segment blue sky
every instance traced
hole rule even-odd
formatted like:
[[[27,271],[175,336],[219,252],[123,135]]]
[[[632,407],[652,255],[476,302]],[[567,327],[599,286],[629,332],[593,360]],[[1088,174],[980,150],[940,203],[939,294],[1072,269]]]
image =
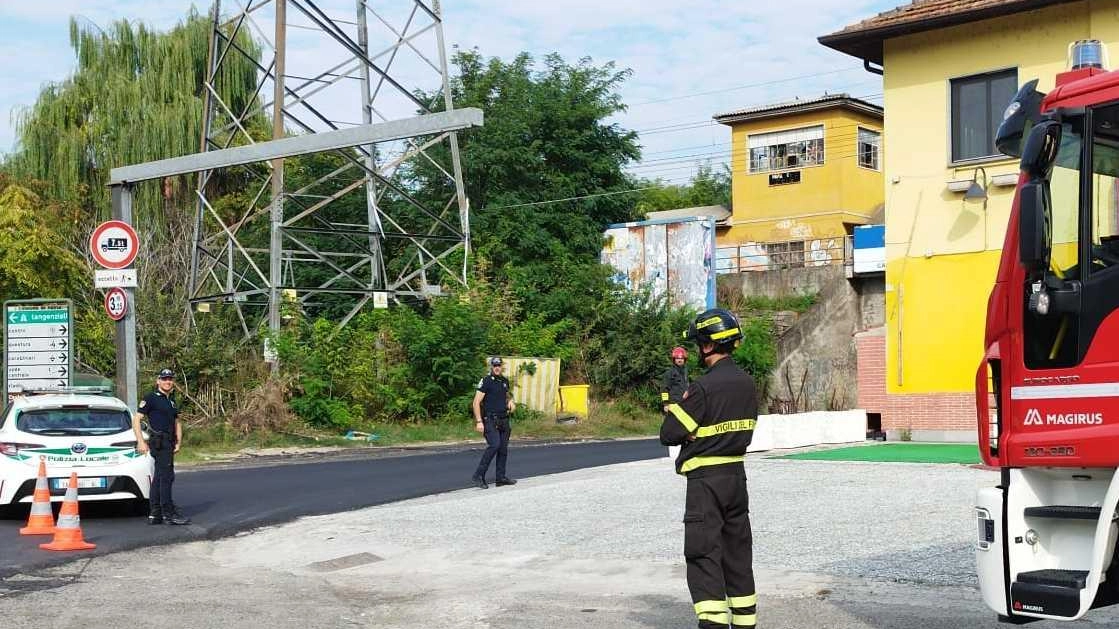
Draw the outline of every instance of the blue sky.
[[[443,0],[447,44],[479,48],[484,55],[508,58],[524,50],[540,56],[556,50],[571,62],[587,55],[597,63],[612,62],[635,73],[621,92],[630,109],[616,120],[625,127],[640,131],[646,158],[631,169],[638,175],[676,182],[687,180],[699,159],[725,163],[729,154],[729,128],[709,123],[713,114],[798,97],[844,92],[881,103],[880,77],[864,72],[861,62],[818,45],[816,37],[898,5],[902,0],[800,0],[736,2],[725,0],[556,0],[550,3],[521,0]],[[0,95],[0,151],[11,151],[15,140],[13,120],[17,108],[32,104],[42,84],[65,79],[75,65],[66,24],[72,14],[99,26],[125,18],[163,29],[175,25],[193,5],[183,0],[0,0],[0,65],[3,69],[4,89]],[[352,15],[354,0],[320,0],[319,4],[331,15]],[[412,4],[403,0],[374,0],[374,6]],[[209,8],[208,1],[193,4],[203,14]],[[317,51],[309,47],[300,53],[312,57]],[[238,0],[225,0],[222,6],[235,7]]]

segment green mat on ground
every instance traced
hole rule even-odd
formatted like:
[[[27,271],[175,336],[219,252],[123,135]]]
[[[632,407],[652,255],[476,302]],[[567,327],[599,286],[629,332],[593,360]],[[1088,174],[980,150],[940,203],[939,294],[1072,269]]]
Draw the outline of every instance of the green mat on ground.
[[[973,444],[909,443],[885,443],[880,444],[820,450],[780,456],[775,458],[806,460],[934,463],[978,464],[980,460],[977,446]]]

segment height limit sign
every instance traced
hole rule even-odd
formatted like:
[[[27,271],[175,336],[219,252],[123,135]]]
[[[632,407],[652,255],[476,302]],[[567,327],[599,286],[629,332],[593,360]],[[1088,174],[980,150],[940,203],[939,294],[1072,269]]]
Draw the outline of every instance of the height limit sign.
[[[106,294],[104,302],[105,311],[112,320],[117,321],[122,320],[127,313],[127,304],[128,302],[127,295],[124,290],[118,287],[112,287]]]
[[[73,367],[72,354],[73,342],[72,307],[70,300],[22,300],[5,302],[3,311],[4,321],[4,370],[5,388],[8,393],[29,389],[48,390],[70,387]]]

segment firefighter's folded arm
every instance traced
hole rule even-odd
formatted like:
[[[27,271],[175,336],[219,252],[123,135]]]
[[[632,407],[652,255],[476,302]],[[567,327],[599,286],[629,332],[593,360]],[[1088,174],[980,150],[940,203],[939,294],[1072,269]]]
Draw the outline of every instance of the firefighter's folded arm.
[[[694,439],[694,435],[690,433],[670,414],[666,413],[666,416],[660,430],[660,440],[662,445],[669,446],[681,445],[687,441]]]

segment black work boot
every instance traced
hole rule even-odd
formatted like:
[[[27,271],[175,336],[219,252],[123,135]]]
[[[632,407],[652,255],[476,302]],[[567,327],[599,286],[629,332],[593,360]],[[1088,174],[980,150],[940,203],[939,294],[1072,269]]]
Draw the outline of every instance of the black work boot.
[[[477,487],[481,489],[488,489],[488,485],[483,477],[475,476],[472,479],[473,484]]]
[[[177,525],[187,525],[191,523],[191,520],[181,513],[177,506],[172,506],[170,513],[164,516],[164,521],[166,524]]]
[[[514,479],[506,477],[501,478],[497,479],[495,484],[498,486],[503,486],[514,485],[518,482]]]
[[[158,525],[163,523],[164,521],[162,510],[158,509],[152,509],[149,514],[148,519],[148,525]]]

